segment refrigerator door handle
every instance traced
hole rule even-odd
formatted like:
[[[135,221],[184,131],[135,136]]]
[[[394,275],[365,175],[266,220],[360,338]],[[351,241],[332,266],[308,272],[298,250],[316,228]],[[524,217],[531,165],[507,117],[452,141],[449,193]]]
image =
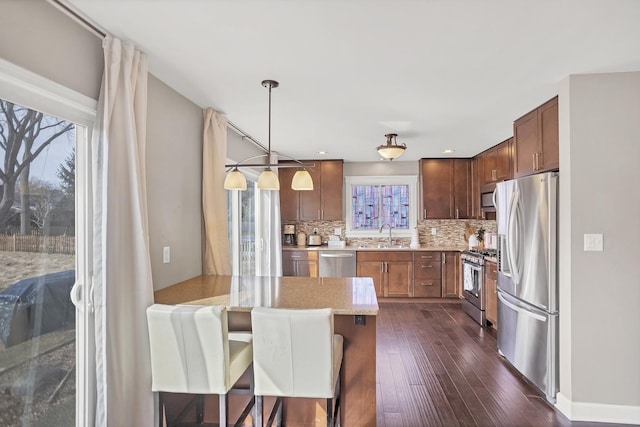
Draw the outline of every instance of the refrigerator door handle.
[[[517,244],[518,236],[516,235],[516,231],[517,221],[516,223],[519,194],[517,188],[514,188],[511,201],[509,208],[508,221],[507,227],[508,231],[508,235],[506,237],[506,243],[508,255],[508,264],[510,272],[512,276],[514,285],[518,285],[520,281],[520,273],[517,269],[517,255],[515,245]]]
[[[518,306],[508,301],[498,292],[498,298],[504,305],[517,312],[533,318],[536,320],[546,323],[547,317],[537,314],[531,311],[524,308]]]

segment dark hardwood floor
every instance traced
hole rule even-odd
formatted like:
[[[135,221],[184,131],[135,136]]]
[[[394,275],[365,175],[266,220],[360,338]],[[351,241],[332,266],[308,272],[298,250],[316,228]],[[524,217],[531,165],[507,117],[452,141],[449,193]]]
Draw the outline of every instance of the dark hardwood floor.
[[[379,302],[380,313],[377,319],[377,427],[410,426],[524,426],[541,427],[545,426],[600,427],[617,425],[600,423],[572,422],[547,402],[542,394],[526,382],[497,352],[495,331],[482,328],[463,312],[459,303],[401,303]]]

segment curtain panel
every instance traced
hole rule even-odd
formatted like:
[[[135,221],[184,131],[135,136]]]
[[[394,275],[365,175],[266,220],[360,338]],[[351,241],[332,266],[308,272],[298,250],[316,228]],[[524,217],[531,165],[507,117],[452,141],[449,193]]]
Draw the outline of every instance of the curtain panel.
[[[147,99],[147,58],[131,44],[106,35],[103,43],[105,67],[92,141],[92,169],[94,232],[93,261],[94,279],[96,383],[96,426],[153,426],[155,413],[151,381],[149,343],[145,310],[154,300],[148,237],[148,217],[146,201],[145,159]]]
[[[204,121],[203,144],[203,165],[202,194],[203,214],[205,233],[203,269],[203,273],[209,275],[231,275],[232,271],[231,266],[229,240],[228,236],[227,197],[224,187],[227,137],[227,118],[219,113],[211,109],[203,110]]]

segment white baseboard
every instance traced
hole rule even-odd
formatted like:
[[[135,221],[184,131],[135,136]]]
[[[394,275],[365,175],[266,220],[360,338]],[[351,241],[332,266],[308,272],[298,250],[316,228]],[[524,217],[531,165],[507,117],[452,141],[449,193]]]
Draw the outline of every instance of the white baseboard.
[[[592,403],[573,402],[561,393],[558,393],[556,397],[556,408],[566,416],[570,421],[580,421],[601,422],[625,424],[640,424],[640,406],[630,406]]]

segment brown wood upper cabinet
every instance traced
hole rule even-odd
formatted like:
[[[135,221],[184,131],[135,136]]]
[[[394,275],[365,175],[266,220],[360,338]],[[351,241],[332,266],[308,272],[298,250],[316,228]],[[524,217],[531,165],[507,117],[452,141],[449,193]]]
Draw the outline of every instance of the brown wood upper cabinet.
[[[465,219],[471,217],[472,208],[470,195],[471,187],[471,159],[421,159],[420,163],[421,215],[421,219]]]
[[[518,177],[559,168],[559,143],[558,110],[558,97],[554,97],[539,107],[518,119],[514,123],[514,176]]]
[[[479,169],[479,185],[481,186],[507,180],[512,178],[512,151],[513,137],[502,142],[478,155]]]
[[[307,168],[311,175],[314,183],[314,191],[295,191],[291,189],[291,182],[297,168],[283,168],[279,169],[280,183],[280,199],[282,220],[341,220],[343,203],[343,160],[304,160],[303,163],[315,163],[315,167]]]

